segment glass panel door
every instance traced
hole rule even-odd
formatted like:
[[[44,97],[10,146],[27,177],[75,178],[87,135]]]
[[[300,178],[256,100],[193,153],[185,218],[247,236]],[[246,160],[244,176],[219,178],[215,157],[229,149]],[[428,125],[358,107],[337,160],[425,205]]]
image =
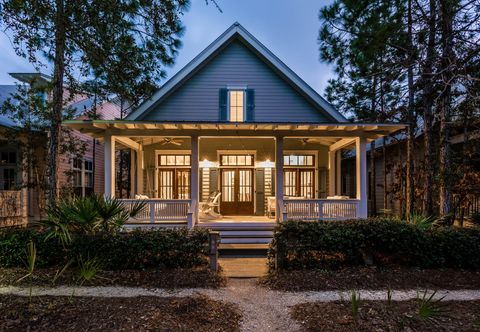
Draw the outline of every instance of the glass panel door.
[[[314,198],[314,171],[312,170],[301,170],[299,171],[300,177],[300,196],[306,198],[310,199]]]
[[[238,201],[241,202],[248,202],[252,201],[252,172],[250,169],[244,170],[246,169],[240,169],[239,172],[239,190]]]
[[[285,170],[284,173],[284,195],[293,197],[297,196],[297,174],[296,170]]]
[[[230,170],[223,170],[222,173],[222,193],[221,195],[222,201],[227,202],[234,202],[235,200],[235,173],[236,173],[234,169]]]
[[[165,170],[161,169],[163,170],[159,170],[159,174],[158,179],[159,179],[158,194],[158,198],[163,199],[174,199],[174,170]]]
[[[187,170],[177,169],[176,184],[176,198],[179,199],[190,199],[190,170]]]

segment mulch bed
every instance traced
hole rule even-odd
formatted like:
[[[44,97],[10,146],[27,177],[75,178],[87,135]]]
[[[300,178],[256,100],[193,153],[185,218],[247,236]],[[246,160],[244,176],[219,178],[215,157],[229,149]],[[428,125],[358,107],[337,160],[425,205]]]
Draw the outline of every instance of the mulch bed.
[[[289,291],[309,291],[367,289],[414,289],[418,288],[425,289],[480,289],[480,272],[449,270],[423,270],[408,268],[391,268],[387,269],[371,268],[356,268],[346,268],[341,270],[329,271],[304,270],[298,271],[283,271],[271,274],[261,280],[261,283],[273,289]]]
[[[32,277],[25,278],[19,281],[27,272],[23,269],[14,268],[4,269],[0,269],[0,285],[28,286],[31,284],[37,286],[70,285],[97,286],[120,286],[133,287],[156,288],[193,288],[197,287],[206,288],[217,288],[225,285],[226,279],[221,274],[213,272],[206,267],[188,269],[158,270],[147,270],[139,271],[135,270],[113,271],[100,271],[92,281],[82,281],[78,271],[70,269],[61,274],[55,282],[53,282],[58,271],[56,268],[41,269],[37,269],[34,273]]]
[[[181,298],[137,297],[131,298],[116,298],[56,297],[47,296],[41,297],[33,297],[30,305],[28,297],[10,296],[0,296],[0,331],[144,331],[148,330],[165,331],[238,331],[240,317],[234,305],[211,300],[200,296]]]
[[[437,315],[421,318],[418,314],[418,302],[414,301],[398,302],[368,301],[361,301],[358,315],[354,319],[351,302],[309,303],[297,305],[292,308],[292,315],[306,331],[428,331],[480,331],[480,301],[450,302],[439,302],[440,311]]]

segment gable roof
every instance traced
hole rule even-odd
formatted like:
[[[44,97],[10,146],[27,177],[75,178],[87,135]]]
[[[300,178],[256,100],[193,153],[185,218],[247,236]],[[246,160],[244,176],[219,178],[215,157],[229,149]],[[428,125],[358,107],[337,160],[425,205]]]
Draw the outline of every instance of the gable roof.
[[[242,26],[237,21],[190,62],[169,80],[148,99],[143,102],[140,106],[126,117],[126,120],[137,120],[144,114],[157,105],[160,100],[177,88],[190,76],[205,65],[208,62],[233,40],[238,39],[241,41],[266,63],[270,66],[291,85],[300,92],[313,103],[326,112],[334,120],[340,122],[348,122],[346,118],[295,73],[252,35]]]

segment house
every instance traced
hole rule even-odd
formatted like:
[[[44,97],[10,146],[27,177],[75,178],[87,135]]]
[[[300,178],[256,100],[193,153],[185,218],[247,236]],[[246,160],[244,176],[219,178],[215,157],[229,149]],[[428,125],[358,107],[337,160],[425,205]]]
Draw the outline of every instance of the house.
[[[367,217],[367,178],[366,149],[368,142],[405,128],[402,124],[350,123],[325,100],[244,28],[236,22],[181,70],[123,120],[103,121],[67,121],[65,125],[104,142],[105,154],[105,196],[115,196],[115,151],[122,149],[131,150],[132,182],[130,197],[125,203],[132,204],[139,200],[146,200],[148,206],[135,221],[158,225],[185,224],[190,227],[226,223],[232,226],[246,222],[274,222],[288,219],[333,220]],[[348,197],[340,196],[340,153],[342,149],[356,149],[356,174],[355,193]]]
[[[45,185],[47,170],[46,152],[47,146],[47,133],[38,131],[32,133],[32,161],[27,163],[25,149],[27,136],[19,130],[18,123],[7,115],[0,115],[0,227],[4,226],[25,224],[30,220],[36,220],[42,218],[46,202]],[[85,143],[85,151],[81,158],[66,154],[61,154],[58,167],[59,189],[62,192],[68,191],[81,196],[88,195],[92,193],[103,193],[104,183],[104,148],[102,143],[92,137],[73,131],[70,137],[75,141]],[[80,119],[93,107],[94,97],[83,94],[75,94],[66,106]],[[114,119],[119,117],[120,108],[115,101],[104,101],[96,105],[96,111],[99,117],[105,119]],[[39,73],[11,73],[10,75],[24,85],[37,84],[46,84],[51,78],[47,75]],[[0,85],[0,107],[9,99],[14,100],[12,95],[25,92],[17,85]],[[51,98],[49,91],[41,96],[47,99]]]

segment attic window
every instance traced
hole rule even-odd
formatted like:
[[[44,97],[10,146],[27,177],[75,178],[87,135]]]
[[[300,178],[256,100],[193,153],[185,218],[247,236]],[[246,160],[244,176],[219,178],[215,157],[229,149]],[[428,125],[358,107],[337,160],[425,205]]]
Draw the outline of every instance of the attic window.
[[[229,121],[234,122],[245,122],[245,108],[244,106],[245,104],[244,100],[245,96],[244,90],[229,90]]]

